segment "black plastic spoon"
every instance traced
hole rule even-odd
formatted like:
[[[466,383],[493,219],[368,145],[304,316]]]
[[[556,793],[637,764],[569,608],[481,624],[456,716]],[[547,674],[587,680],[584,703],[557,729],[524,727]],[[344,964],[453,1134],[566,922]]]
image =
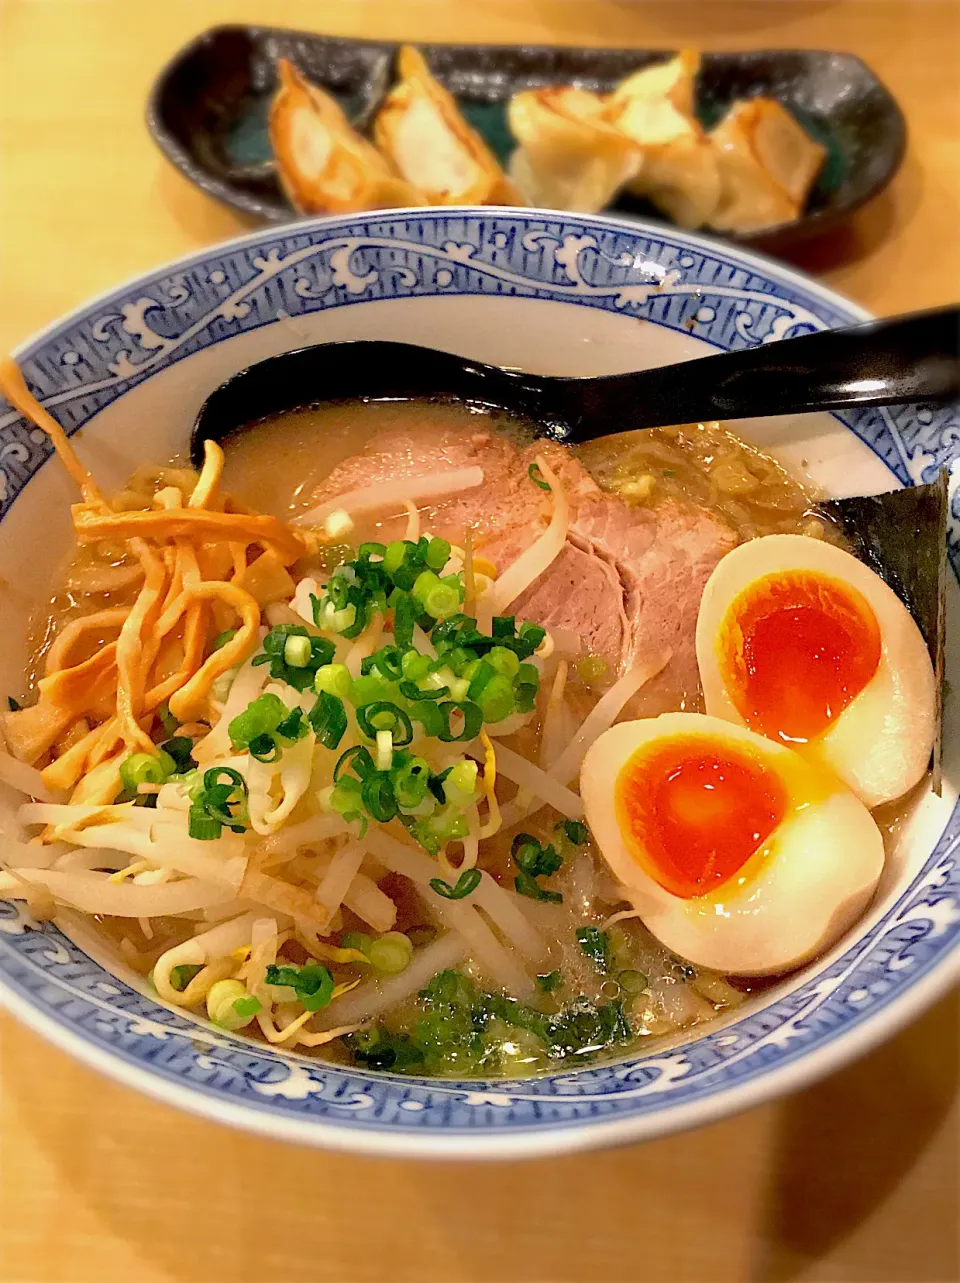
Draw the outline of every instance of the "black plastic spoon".
[[[704,420],[757,417],[844,408],[960,399],[960,307],[953,306],[814,334],[643,371],[589,378],[538,375],[484,364],[457,355],[403,343],[365,340],[314,345],[264,359],[226,380],[203,404],[196,419],[191,445],[192,457],[199,463],[205,438],[221,440],[244,426],[277,413],[329,400],[451,397],[513,411],[539,425],[543,436],[574,445],[614,432]]]

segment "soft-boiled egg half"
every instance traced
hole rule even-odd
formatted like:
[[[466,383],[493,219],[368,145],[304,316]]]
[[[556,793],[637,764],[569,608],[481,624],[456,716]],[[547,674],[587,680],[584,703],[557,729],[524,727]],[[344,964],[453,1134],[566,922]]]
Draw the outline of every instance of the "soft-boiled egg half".
[[[929,763],[936,727],[935,678],[927,647],[909,611],[879,576],[846,551],[820,540],[800,535],[768,535],[740,545],[721,560],[705,586],[698,617],[696,647],[707,713],[749,728],[833,770],[869,808],[903,795],[921,779]]]
[[[676,713],[614,725],[597,739],[584,758],[580,783],[587,821],[607,863],[647,927],[663,944],[688,961],[729,974],[759,975],[785,972],[823,951],[859,916],[872,896],[885,860],[881,833],[866,807],[829,770],[750,730],[701,714]]]

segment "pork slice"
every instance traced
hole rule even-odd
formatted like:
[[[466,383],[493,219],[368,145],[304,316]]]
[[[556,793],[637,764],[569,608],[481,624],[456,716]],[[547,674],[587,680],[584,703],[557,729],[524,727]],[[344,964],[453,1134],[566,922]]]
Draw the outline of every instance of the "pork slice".
[[[430,428],[374,439],[362,453],[343,462],[333,471],[314,500],[319,503],[362,485],[474,465],[484,469],[483,485],[421,509],[424,529],[460,544],[469,529],[476,547],[502,571],[545,530],[551,511],[550,495],[531,484],[527,469],[539,453],[561,478],[570,503],[571,521],[567,544],[552,564],[509,607],[517,617],[580,634],[583,651],[602,656],[622,674],[640,659],[668,646],[674,653],[670,664],[657,681],[643,711],[694,705],[699,688],[695,649],[696,618],[705,582],[723,555],[736,543],[736,534],[719,518],[697,506],[671,501],[648,507],[633,507],[615,495],[602,492],[571,451],[544,441],[524,449],[488,430],[467,434]]]
[[[621,647],[611,649],[612,624],[601,632],[595,627],[573,628],[581,633],[585,649],[613,661],[623,674],[641,659],[667,647],[674,653],[670,665],[651,687],[644,707],[654,711],[695,704],[700,690],[695,648],[696,620],[705,583],[723,555],[737,543],[737,535],[721,518],[695,505],[669,501],[649,507],[636,507],[600,489],[570,452],[550,443],[539,443],[526,451],[520,467],[523,472],[536,453],[542,453],[564,482],[571,505],[570,542],[608,567],[618,586]],[[591,590],[559,609],[564,617],[581,617],[591,623],[599,612],[599,595],[590,579]],[[540,588],[536,593],[536,607],[546,613],[552,604]],[[602,609],[609,619],[613,608],[608,598]],[[550,621],[560,626],[559,615]],[[561,582],[556,590],[567,591]]]
[[[403,432],[393,432],[373,438],[362,452],[338,464],[310,500],[313,507],[354,489],[394,480],[477,466],[484,471],[483,485],[420,508],[423,528],[460,545],[468,531],[473,532],[475,544],[488,558],[495,552],[499,568],[509,563],[535,538],[541,523],[541,509],[549,513],[549,505],[530,496],[534,488],[525,473],[520,473],[521,450],[509,440],[489,431],[462,433],[431,426]]]
[[[628,619],[625,611],[623,587],[615,567],[589,546],[568,540],[564,548],[548,569],[514,600],[509,609],[516,617],[538,623],[549,629],[565,629],[580,636],[583,651],[602,656],[618,668],[631,648]]]

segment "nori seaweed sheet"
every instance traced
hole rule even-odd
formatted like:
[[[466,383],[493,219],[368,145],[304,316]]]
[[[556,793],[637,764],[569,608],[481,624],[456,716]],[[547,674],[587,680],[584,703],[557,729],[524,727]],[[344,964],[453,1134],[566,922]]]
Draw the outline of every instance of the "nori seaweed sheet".
[[[948,496],[946,468],[941,470],[936,481],[876,495],[824,501],[815,508],[834,523],[843,534],[857,557],[879,574],[910,610],[927,644],[936,676],[937,702],[937,726],[932,765],[934,792],[941,794],[942,719],[945,639],[945,608]]]

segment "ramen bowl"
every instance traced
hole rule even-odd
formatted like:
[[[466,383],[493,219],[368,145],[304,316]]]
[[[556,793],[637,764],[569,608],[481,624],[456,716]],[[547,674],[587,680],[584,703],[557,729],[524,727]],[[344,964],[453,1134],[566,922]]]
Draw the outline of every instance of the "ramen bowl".
[[[303,222],[234,240],[150,272],[83,307],[28,343],[16,355],[34,391],[70,434],[76,433],[102,484],[119,486],[139,463],[185,454],[197,408],[222,379],[264,357],[319,341],[400,339],[540,372],[588,375],[666,364],[864,320],[865,312],[809,279],[746,251],[659,227],[528,210],[432,209]],[[161,1004],[90,929],[34,922],[23,904],[0,902],[0,997],[11,1011],[50,1040],[121,1082],[203,1116],[281,1139],[361,1152],[414,1156],[521,1157],[639,1140],[710,1121],[808,1083],[887,1037],[932,1001],[955,977],[960,918],[958,873],[960,745],[953,700],[946,701],[944,793],[918,796],[901,824],[872,907],[830,952],[728,1015],[683,1036],[651,1041],[649,1053],[528,1079],[440,1080],[337,1066],[225,1032]],[[736,424],[739,435],[812,478],[827,495],[867,494],[931,480],[943,465],[960,476],[960,421],[955,410],[905,407]],[[48,439],[0,401],[0,565],[6,641],[0,661],[0,693],[21,689],[28,619],[42,605],[70,544],[70,482],[50,456]],[[948,681],[960,685],[951,642],[956,635],[960,536],[954,484],[948,553]],[[2,825],[9,826],[16,799],[4,791]]]

